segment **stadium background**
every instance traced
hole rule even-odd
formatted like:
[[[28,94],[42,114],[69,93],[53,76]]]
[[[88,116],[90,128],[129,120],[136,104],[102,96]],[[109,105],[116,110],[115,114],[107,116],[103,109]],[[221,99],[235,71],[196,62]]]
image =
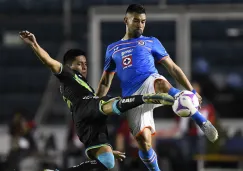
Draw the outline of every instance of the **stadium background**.
[[[67,108],[58,92],[58,83],[49,70],[44,67],[28,46],[23,44],[18,37],[18,32],[22,30],[29,30],[35,34],[40,45],[50,53],[52,57],[60,61],[65,50],[72,47],[78,47],[88,51],[88,79],[92,86],[96,88],[102,72],[106,47],[111,43],[123,37],[125,27],[122,21],[126,7],[131,3],[140,3],[146,6],[148,19],[144,35],[158,37],[171,56],[191,80],[198,82],[203,90],[203,96],[213,104],[216,111],[216,119],[224,135],[215,148],[220,150],[209,150],[208,153],[243,155],[242,141],[243,117],[241,108],[243,99],[243,0],[91,0],[87,1],[79,0],[0,0],[0,144],[1,161],[0,170],[39,170],[43,167],[65,167],[79,163],[82,152],[82,146],[76,146],[75,154],[68,154],[69,144],[74,139],[68,140],[68,133],[73,133]],[[172,128],[175,124],[174,116],[170,108],[157,108],[155,114],[157,131]],[[170,141],[181,143],[177,139],[183,139],[183,135],[176,134],[173,138],[158,137],[157,150],[161,151],[171,145]],[[177,170],[173,166],[179,158],[171,160],[171,150],[161,157],[160,165],[167,170]],[[118,128],[122,118],[114,117],[109,119],[109,129],[114,146]],[[109,95],[120,95],[119,81],[115,77]],[[159,70],[174,86],[178,86],[164,68],[159,66]],[[27,139],[24,134],[14,133],[19,129],[22,122],[26,125],[28,134]],[[237,165],[223,165],[219,163],[211,166],[218,167],[237,167]]]

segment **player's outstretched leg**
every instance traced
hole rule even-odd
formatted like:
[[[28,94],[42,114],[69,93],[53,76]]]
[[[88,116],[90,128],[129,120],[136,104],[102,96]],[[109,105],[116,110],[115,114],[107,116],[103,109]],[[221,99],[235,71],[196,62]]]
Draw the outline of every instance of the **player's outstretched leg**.
[[[104,171],[109,170],[100,162],[98,161],[100,160],[90,160],[83,162],[80,164],[76,166],[71,167],[66,169],[59,169],[61,170],[56,169],[54,170],[46,169],[43,171],[93,171],[95,169],[98,171]]]
[[[177,89],[173,87],[172,86],[169,82],[163,79],[157,79],[157,81],[156,79],[154,83],[155,91],[156,93],[161,92],[166,93],[164,92],[168,92],[169,95],[173,97],[176,97],[174,96],[182,90]],[[207,119],[203,116],[199,114],[195,114],[194,116],[194,120],[196,118],[198,122],[196,123],[200,125],[207,121]]]
[[[192,101],[188,100],[188,106],[191,111],[193,114],[191,116],[191,120],[192,118],[195,122],[201,129],[205,134],[208,139],[212,142],[216,141],[218,138],[218,133],[216,129],[212,124],[212,123],[205,118],[194,106],[191,102]],[[181,91],[173,87],[171,89],[170,87],[168,94],[169,94],[173,97],[175,97],[176,94],[180,92]]]
[[[76,166],[71,167],[66,169],[62,169],[58,170],[59,169],[52,170],[46,169],[43,171],[94,171],[92,170],[100,171],[104,171],[111,170],[115,165],[115,158],[113,154],[112,150],[110,146],[101,146],[101,147],[90,149],[89,151],[92,156],[96,156],[94,158],[96,159],[92,160],[85,161],[80,164]],[[119,155],[123,153],[117,153]]]
[[[201,125],[206,122],[207,122],[207,120],[203,115],[196,113],[194,114],[192,119],[197,121],[196,124],[200,126]],[[171,89],[170,87],[168,94],[172,96],[172,97],[176,97],[174,96],[180,92],[180,90],[173,87]]]
[[[174,103],[174,98],[170,95],[167,93],[159,93],[155,94],[151,94],[143,95],[143,99],[145,103],[150,104],[156,104],[171,105]]]
[[[204,133],[207,138],[212,142],[215,142],[218,138],[218,133],[216,129],[211,123],[210,121],[206,120],[202,123],[200,119],[197,119],[199,118],[194,116],[201,115],[201,114],[194,106],[190,98],[187,97],[180,99],[185,101],[184,104],[188,107],[192,114],[191,117],[199,126]]]
[[[172,105],[174,102],[174,98],[167,93],[159,93],[157,94],[138,95],[137,95],[125,97],[123,98],[118,98],[110,99],[109,101],[105,101],[101,100],[100,103],[100,107],[99,107],[101,112],[106,115],[116,114],[120,115],[122,113],[127,111],[128,110],[136,107],[146,103],[147,104],[155,104]]]

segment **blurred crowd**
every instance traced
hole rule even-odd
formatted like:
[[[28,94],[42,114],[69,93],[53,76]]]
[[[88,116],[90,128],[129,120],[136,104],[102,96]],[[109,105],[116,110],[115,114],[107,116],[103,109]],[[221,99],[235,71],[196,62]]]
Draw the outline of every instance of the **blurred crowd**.
[[[203,96],[203,101],[200,112],[212,122],[217,127],[220,136],[218,141],[213,144],[207,141],[199,128],[188,118],[181,118],[175,115],[174,116],[174,123],[166,129],[161,129],[157,130],[156,134],[153,138],[153,145],[157,152],[160,166],[163,170],[172,171],[181,171],[181,167],[184,170],[197,170],[197,163],[195,158],[197,155],[212,154],[226,154],[243,155],[243,150],[242,146],[243,138],[241,131],[236,131],[234,135],[230,137],[227,136],[227,131],[222,127],[219,119],[220,115],[216,110],[214,106],[204,95],[202,88],[198,82],[193,82],[193,87]],[[78,164],[83,160],[87,159],[84,152],[84,147],[76,135],[72,121],[69,122],[67,128],[67,133],[64,140],[65,142],[65,147],[63,151],[59,151],[57,147],[57,139],[55,136],[55,132],[47,137],[45,137],[41,134],[36,134],[38,127],[36,123],[32,120],[28,120],[26,116],[25,117],[26,110],[16,110],[13,114],[9,122],[8,131],[10,138],[9,146],[10,146],[7,156],[1,158],[0,171],[38,171],[47,168],[66,168]],[[114,149],[126,152],[127,158],[122,162],[117,162],[116,169],[123,171],[144,171],[147,169],[140,160],[138,154],[137,144],[130,133],[127,120],[123,117],[115,117],[112,121],[110,132]],[[62,162],[57,162],[58,157]],[[219,166],[224,167],[224,163]]]
[[[0,97],[1,117],[0,121],[3,125],[7,122],[7,131],[9,139],[7,154],[0,154],[0,171],[41,171],[45,168],[66,168],[78,164],[86,159],[84,152],[84,147],[77,137],[72,121],[66,123],[64,136],[61,140],[65,148],[59,149],[60,139],[54,130],[48,135],[40,131],[40,126],[33,120],[36,110],[41,102],[41,98],[46,87],[50,73],[34,56],[30,50],[20,44],[17,34],[20,29],[28,29],[36,34],[41,43],[53,57],[57,56],[62,43],[66,40],[72,40],[86,50],[88,49],[89,29],[88,24],[90,20],[88,13],[89,7],[96,5],[122,5],[130,3],[141,3],[136,0],[91,0],[87,1],[77,0],[68,1],[52,0],[51,4],[49,0],[0,0],[1,27],[0,34]],[[153,138],[153,145],[157,152],[160,167],[164,171],[195,171],[198,166],[198,155],[210,154],[243,156],[243,137],[241,129],[235,131],[229,135],[230,129],[222,125],[222,118],[242,118],[241,104],[243,99],[243,75],[242,40],[243,32],[242,21],[239,17],[235,19],[224,19],[216,17],[212,20],[190,20],[191,40],[191,50],[192,78],[194,87],[203,98],[203,103],[199,111],[214,124],[219,132],[219,140],[213,144],[207,141],[200,129],[189,119],[176,116],[169,107],[162,107],[154,110],[155,120],[171,119],[171,124],[167,128],[157,128],[156,134]],[[125,171],[145,171],[147,167],[139,160],[137,145],[130,133],[126,118],[113,116],[109,122],[109,132],[114,149],[126,152],[127,158],[122,162],[118,162],[114,170]],[[176,61],[176,22],[172,20],[149,22],[146,27],[146,35],[152,35],[161,40],[169,53],[172,59]],[[105,50],[108,44],[120,38],[124,31],[124,25],[122,19],[115,22],[102,22],[101,29],[102,55],[105,56]],[[235,4],[243,2],[243,0],[183,0],[166,0],[167,5],[184,5],[186,10],[188,4],[215,4],[230,3]],[[55,103],[61,101],[59,106],[46,113],[48,119],[52,125],[59,124],[69,116],[63,108],[66,107],[59,96]],[[64,2],[71,2],[71,10],[73,18],[67,22],[70,27],[70,32],[66,31],[63,20],[68,18],[63,13]],[[207,163],[205,164],[223,168],[228,167],[227,161],[231,159],[227,158],[219,163]],[[119,83],[115,78],[113,83],[114,95],[120,95]],[[140,0],[145,4],[159,6],[160,0]],[[169,80],[168,74],[162,70],[158,70],[174,85],[176,85],[174,81]],[[9,116],[9,111],[17,106],[21,106],[25,109],[17,109]],[[237,168],[237,161],[233,160],[233,167]],[[111,32],[111,28],[116,31]]]

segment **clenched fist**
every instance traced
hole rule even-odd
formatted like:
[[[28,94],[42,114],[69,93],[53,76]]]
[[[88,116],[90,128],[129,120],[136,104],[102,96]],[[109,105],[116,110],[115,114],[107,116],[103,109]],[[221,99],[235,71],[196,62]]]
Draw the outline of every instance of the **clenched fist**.
[[[31,33],[28,31],[21,31],[19,34],[20,38],[27,44],[31,46],[37,43],[36,40],[35,36],[33,36],[35,35]]]

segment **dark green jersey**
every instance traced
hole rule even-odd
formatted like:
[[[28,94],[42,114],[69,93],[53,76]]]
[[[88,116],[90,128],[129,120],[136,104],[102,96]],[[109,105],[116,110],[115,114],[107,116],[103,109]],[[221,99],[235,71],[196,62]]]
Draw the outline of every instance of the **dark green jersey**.
[[[60,91],[62,95],[64,100],[67,104],[71,111],[72,111],[72,108],[81,100],[86,96],[95,96],[95,93],[93,89],[88,83],[86,79],[77,71],[73,70],[69,67],[67,66],[63,66],[60,73],[54,75],[60,80],[61,84],[60,87]]]

